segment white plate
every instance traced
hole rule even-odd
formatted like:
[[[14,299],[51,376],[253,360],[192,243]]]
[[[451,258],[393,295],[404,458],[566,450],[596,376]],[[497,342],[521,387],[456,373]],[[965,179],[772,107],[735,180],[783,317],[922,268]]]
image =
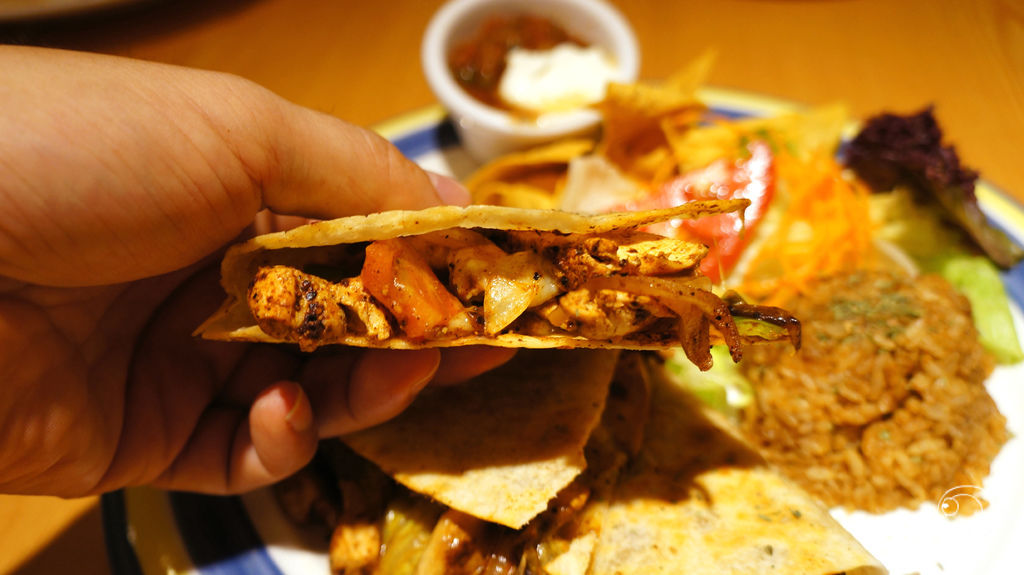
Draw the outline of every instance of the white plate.
[[[104,522],[113,573],[120,575],[149,575],[192,572],[205,575],[266,574],[330,574],[323,543],[299,530],[285,518],[267,489],[239,497],[213,497],[137,488],[106,495],[103,499]],[[1020,573],[1024,562],[1024,416],[1024,363],[1011,367],[998,367],[988,382],[989,390],[1006,418],[1013,437],[997,457],[982,492],[976,485],[952,486],[945,499],[912,511],[899,511],[881,515],[836,511],[832,514],[894,574],[999,575]],[[410,157],[429,169],[462,177],[477,167],[460,148],[454,132],[440,108],[430,108],[381,125],[378,129]],[[1024,208],[990,186],[981,183],[977,192],[984,211],[1019,243],[1024,243]],[[706,90],[702,95],[718,113],[734,116],[775,113],[793,105],[733,92]],[[1024,335],[1024,263],[1002,275],[1013,300],[1018,333]],[[986,510],[967,517],[956,517],[956,504],[968,505],[980,494],[991,504]]]

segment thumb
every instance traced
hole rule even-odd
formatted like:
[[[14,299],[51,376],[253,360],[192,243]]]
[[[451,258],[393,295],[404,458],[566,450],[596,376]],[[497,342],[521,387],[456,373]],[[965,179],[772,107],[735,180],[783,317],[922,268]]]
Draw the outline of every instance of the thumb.
[[[393,144],[374,132],[350,124],[332,116],[291,104],[286,102],[273,145],[277,170],[264,183],[263,199],[265,206],[275,212],[317,218],[329,218],[394,209],[420,209],[441,204],[467,204],[470,198],[467,191],[451,179],[424,171],[400,152]]]

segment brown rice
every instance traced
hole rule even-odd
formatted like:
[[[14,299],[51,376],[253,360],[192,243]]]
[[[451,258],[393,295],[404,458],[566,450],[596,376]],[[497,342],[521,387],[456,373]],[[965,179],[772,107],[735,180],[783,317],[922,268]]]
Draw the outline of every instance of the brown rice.
[[[756,389],[756,401],[743,413],[742,429],[762,450],[768,459],[828,505],[879,512],[938,501],[947,490],[962,485],[980,486],[1007,435],[1005,421],[983,384],[993,368],[993,360],[980,346],[967,300],[938,275],[906,279],[880,272],[862,272],[821,280],[807,295],[785,305],[803,322],[804,346],[797,354],[779,345],[750,348],[741,366]]]

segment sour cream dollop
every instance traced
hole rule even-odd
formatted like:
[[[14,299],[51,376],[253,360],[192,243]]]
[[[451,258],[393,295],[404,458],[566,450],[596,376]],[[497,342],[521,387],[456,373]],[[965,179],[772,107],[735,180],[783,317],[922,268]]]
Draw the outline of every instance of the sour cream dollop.
[[[569,43],[563,43],[549,50],[533,50],[514,48],[508,54],[505,69],[499,85],[499,96],[505,103],[516,109],[536,114],[565,111],[590,105],[599,102],[604,96],[607,84],[613,79],[616,72],[615,61],[603,50],[594,46],[584,47]]]

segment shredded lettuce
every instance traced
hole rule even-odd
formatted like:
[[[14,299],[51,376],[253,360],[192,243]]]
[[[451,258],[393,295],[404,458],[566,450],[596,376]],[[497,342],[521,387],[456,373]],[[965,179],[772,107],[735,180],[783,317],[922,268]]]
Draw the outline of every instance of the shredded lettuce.
[[[675,350],[665,360],[666,371],[675,382],[692,392],[705,404],[731,418],[737,417],[739,411],[749,405],[753,399],[753,390],[751,385],[731,358],[728,347],[724,345],[712,346],[711,352],[714,363],[711,369],[703,372],[688,360],[682,350]]]
[[[874,237],[897,246],[921,266],[931,261],[953,255],[966,253],[965,238],[961,232],[945,223],[940,212],[934,206],[918,203],[914,200],[913,192],[906,188],[898,188],[888,193],[871,195],[870,203],[871,219],[878,224]]]
[[[937,263],[939,267],[938,272],[967,297],[971,304],[974,320],[982,345],[993,354],[998,362],[1004,364],[1012,364],[1024,360],[1024,356],[1010,311],[1008,298],[997,267],[987,257],[964,255],[944,258]]]

